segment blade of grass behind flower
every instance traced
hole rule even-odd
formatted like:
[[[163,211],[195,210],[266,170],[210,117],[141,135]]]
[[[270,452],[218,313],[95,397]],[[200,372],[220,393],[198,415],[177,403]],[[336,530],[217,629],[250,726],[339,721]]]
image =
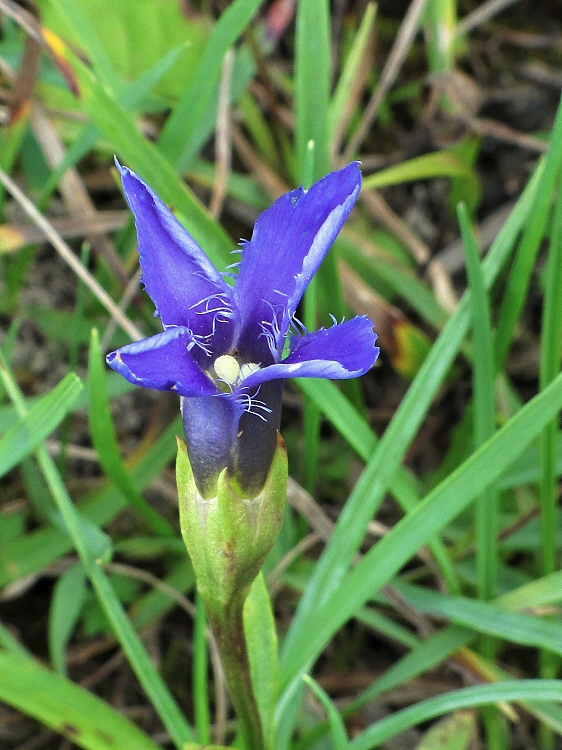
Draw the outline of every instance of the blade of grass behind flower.
[[[560,292],[562,288],[562,181],[559,176],[558,194],[552,222],[550,246],[546,271],[542,326],[539,380],[541,389],[547,386],[559,372],[561,354],[560,345],[562,329],[562,298]],[[540,482],[541,516],[541,545],[542,567],[544,574],[552,573],[556,568],[556,525],[557,489],[556,454],[558,428],[558,420],[556,419],[546,426],[541,436],[540,447],[541,478]]]
[[[67,533],[54,526],[45,526],[0,549],[0,587],[38,572],[72,549],[72,543]],[[131,466],[131,478],[140,491],[153,480],[172,459],[177,450],[175,436],[181,429],[181,419],[179,415],[174,421],[142,457],[139,461]],[[94,491],[79,506],[80,515],[97,526],[102,526],[110,522],[125,506],[126,502],[122,494],[115,488],[112,487]]]
[[[459,205],[457,210],[465,254],[470,292],[474,352],[473,361],[473,399],[474,445],[477,449],[492,436],[495,430],[494,365],[489,301],[485,286],[476,239],[472,230],[467,210],[463,203]],[[475,524],[476,532],[476,559],[478,575],[478,589],[479,597],[485,600],[493,598],[496,592],[498,551],[496,538],[498,530],[497,506],[498,500],[497,493],[494,487],[490,487],[477,499]]]
[[[134,485],[127,470],[122,462],[105,385],[105,370],[97,330],[92,328],[89,353],[88,378],[90,402],[88,412],[88,421],[93,444],[98,453],[101,466],[106,474],[123,494],[152,531],[157,535],[172,538],[176,536],[174,529],[144,498]]]
[[[329,77],[330,66],[329,9],[327,0],[299,0],[296,18],[294,107],[296,119],[295,134],[295,146],[298,182],[307,189],[329,171],[328,133]],[[318,298],[317,292],[319,284],[329,289],[334,296],[336,307],[332,312],[339,318],[342,312],[341,294],[334,256],[330,253],[319,272],[306,291],[304,301],[304,323],[308,330],[315,330],[319,321]],[[308,491],[313,492],[318,466],[320,427],[321,422],[318,407],[305,396],[303,410],[304,448],[303,485]]]
[[[132,722],[105,702],[83,688],[46,669],[33,659],[21,654],[0,650],[0,698],[6,703],[36,718],[77,745],[88,750],[112,750],[116,747],[133,747],[137,750],[158,750],[158,746]]]
[[[390,580],[416,551],[455,517],[480,493],[496,480],[516,454],[520,453],[540,432],[544,426],[562,406],[562,373],[551,384],[528,403],[500,430],[454,472],[437,487],[370,550],[351,572],[347,573],[310,614],[302,626],[296,644],[291,651],[285,651],[282,667],[282,679],[285,686],[306,668],[312,659],[316,658],[334,633],[383,585]],[[368,488],[363,490],[361,500],[368,501]]]
[[[0,440],[0,477],[5,474],[38,446],[48,435],[52,433],[69,412],[83,386],[79,378],[70,372],[54,389],[40,399],[28,413],[6,431]]]
[[[312,176],[312,182],[317,180],[329,172],[328,129],[330,51],[329,26],[330,19],[327,0],[299,0],[296,21],[295,82],[295,109],[296,121],[295,144],[299,179],[303,181],[306,171],[307,151],[309,142],[314,141],[314,162]]]
[[[369,727],[352,740],[349,750],[371,750],[404,730],[433,718],[456,710],[501,702],[542,701],[552,701],[559,702],[562,698],[562,680],[507,680],[506,681],[485,685],[480,685],[457,690],[426,700],[406,709],[401,710]]]
[[[78,512],[72,502],[52,460],[44,448],[39,448],[36,454],[47,484],[52,494],[58,509],[66,524],[69,533],[102,607],[140,683],[147,694],[178,749],[182,750],[184,742],[194,740],[194,734],[150,658],[125,612],[109,580],[103,571],[99,548],[94,547],[86,534]],[[24,401],[2,355],[0,359],[0,374],[17,410],[24,416],[27,410]]]
[[[204,50],[195,76],[164,125],[158,140],[158,148],[174,166],[187,167],[184,156],[209,105],[212,97],[216,92],[216,86],[219,80],[223,59],[228,49],[232,47],[256,12],[263,0],[235,0],[220,17],[216,23]]]
[[[496,368],[500,368],[508,352],[512,337],[525,300],[532,272],[540,245],[546,231],[552,193],[558,172],[562,163],[562,100],[561,100],[550,136],[549,149],[546,157],[541,189],[536,195],[512,266],[498,316],[495,340],[495,356]]]
[[[217,223],[181,180],[168,160],[160,153],[156,147],[141,135],[130,115],[93,75],[77,57],[73,56],[71,60],[79,83],[82,105],[93,121],[108,140],[111,146],[126,165],[135,170],[155,190],[162,200],[179,212],[188,230],[219,269],[229,263],[232,242],[226,233]]]
[[[291,652],[302,645],[302,629],[310,614],[339,584],[362,541],[365,528],[381,502],[390,479],[398,467],[426,412],[432,399],[450,366],[467,331],[469,319],[469,299],[465,296],[443,330],[412,384],[350,497],[338,521],[335,531],[318,564],[305,594],[301,600],[291,627],[285,639],[282,658],[290,664]],[[540,187],[543,170],[539,167],[495,241],[487,257],[483,267],[487,288],[491,285],[507,258],[526,217],[536,190]],[[283,679],[290,679],[292,673],[288,668]]]

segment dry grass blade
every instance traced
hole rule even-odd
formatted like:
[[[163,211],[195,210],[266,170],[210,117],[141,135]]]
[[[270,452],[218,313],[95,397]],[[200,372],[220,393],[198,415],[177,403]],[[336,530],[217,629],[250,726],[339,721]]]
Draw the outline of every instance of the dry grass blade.
[[[411,253],[419,265],[426,265],[430,259],[430,249],[390,207],[377,190],[366,190],[361,193],[363,203],[373,218],[378,220],[400,239]],[[437,300],[444,308],[450,312],[454,310],[457,304],[457,299],[453,284],[447,271],[438,260],[433,259],[427,267],[427,273]]]
[[[69,168],[65,173],[59,183],[58,187],[68,211],[71,216],[78,217],[91,217],[96,215],[96,209],[82,181],[78,172],[75,168]],[[37,104],[32,108],[31,119],[33,130],[47,162],[52,169],[57,168],[63,160],[65,155],[64,147],[56,131],[50,122],[42,108]],[[103,233],[93,233],[88,235],[88,239],[94,248],[105,260],[112,272],[122,284],[126,284],[128,280],[128,275],[111,241]]]
[[[348,163],[357,152],[371,125],[382,100],[394,81],[402,63],[406,57],[418,28],[421,16],[427,4],[427,0],[412,0],[404,19],[382,72],[379,82],[366,108],[362,118],[341,159],[341,163]]]
[[[430,255],[430,249],[391,208],[380,193],[375,190],[363,190],[361,193],[361,199],[371,216],[385,226],[402,241],[420,266],[429,262]]]
[[[299,556],[313,547],[321,538],[316,532],[312,532],[299,541],[293,548],[289,550],[271,572],[268,576],[267,583],[269,592],[273,599],[283,586],[280,576]]]
[[[136,325],[127,318],[119,307],[89,272],[81,263],[69,247],[55,230],[49,221],[44,217],[10,177],[0,167],[0,180],[13,197],[19,204],[32,221],[40,228],[59,254],[96,297],[123,330],[134,340],[142,339],[143,335]]]
[[[456,25],[455,35],[459,37],[467,33],[478,26],[484,23],[497,14],[519,0],[488,0],[479,7],[470,13],[461,21]]]
[[[53,227],[62,238],[87,236],[96,233],[112,232],[122,228],[128,219],[129,211],[125,210],[105,210],[97,212],[91,216],[54,218],[50,221]],[[46,235],[40,227],[29,224],[6,224],[0,226],[0,253],[14,252],[29,244],[37,243],[47,240]]]
[[[142,269],[139,267],[129,281],[118,304],[119,307],[124,313],[127,308],[134,298],[138,290],[142,275]],[[105,351],[109,346],[116,328],[116,321],[113,317],[109,322],[103,335],[100,344],[101,352]]]
[[[214,188],[210,204],[210,211],[215,219],[219,218],[226,193],[228,179],[231,168],[231,157],[232,153],[230,121],[230,94],[234,55],[233,49],[229,49],[224,56],[223,66],[219,90],[215,143],[216,159],[216,176]]]
[[[484,136],[518,146],[537,153],[546,153],[550,147],[547,142],[516,130],[498,121],[488,118],[473,118],[469,120],[470,127],[479,135]]]
[[[233,124],[232,129],[232,139],[238,155],[250,173],[257,179],[268,195],[271,200],[275,200],[288,191],[288,187],[268,165],[255,152],[252,147],[237,126]]]

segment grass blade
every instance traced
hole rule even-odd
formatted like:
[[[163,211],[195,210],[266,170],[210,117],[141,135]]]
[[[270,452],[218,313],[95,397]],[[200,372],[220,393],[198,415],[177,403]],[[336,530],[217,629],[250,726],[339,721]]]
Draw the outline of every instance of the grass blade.
[[[52,494],[58,509],[64,519],[69,533],[100,602],[133,669],[178,749],[182,750],[184,742],[193,740],[194,734],[152,662],[133,627],[102,568],[103,560],[99,556],[99,549],[92,546],[91,540],[84,532],[84,525],[66,490],[53,462],[44,448],[39,448],[36,455],[46,481]],[[16,407],[24,415],[26,410],[25,404],[2,356],[0,356],[0,375]]]
[[[550,201],[544,198],[552,194],[557,175],[562,161],[562,101],[560,102],[550,137],[550,146],[544,162],[544,170],[541,177],[540,186],[535,195],[532,209],[529,215],[512,268],[499,312],[495,341],[495,359],[497,369],[501,366],[508,351],[516,324],[519,318],[527,293],[531,274],[546,227],[550,208]]]
[[[27,414],[7,430],[0,440],[0,477],[5,474],[38,446],[60,423],[70,411],[83,386],[79,378],[73,373],[69,373],[51,392],[41,398]]]
[[[350,744],[350,750],[371,750],[402,731],[430,719],[456,710],[504,701],[562,701],[562,680],[506,680],[506,681],[487,685],[480,685],[450,692],[422,702],[394,714],[378,722],[357,736]]]
[[[233,46],[261,4],[262,0],[235,0],[220,17],[206,45],[194,79],[168,118],[158,140],[159,149],[173,165],[183,170],[189,166],[187,156],[192,141],[216,91],[224,56],[229,48]]]
[[[333,587],[302,625],[298,640],[291,650],[286,650],[282,662],[282,683],[285,687],[317,656],[336,630],[354,614],[383,585],[389,581],[418,549],[443,528],[491,483],[495,481],[510,461],[530,443],[562,406],[562,373],[547,388],[529,402],[500,430],[454,472],[437,487],[368,552],[357,566]]]
[[[426,359],[346,504],[329,543],[316,567],[312,578],[302,599],[285,640],[282,655],[282,664],[290,664],[293,658],[292,653],[302,646],[304,625],[311,612],[319,607],[339,584],[362,541],[365,528],[381,502],[390,480],[397,469],[455,355],[467,330],[469,321],[469,298],[465,295]],[[543,167],[539,167],[520,199],[515,210],[500,232],[486,259],[483,267],[487,289],[491,285],[505,261],[524,222],[542,172]],[[288,667],[282,673],[284,682],[296,676]]]
[[[130,721],[103,701],[86,690],[55,673],[49,671],[30,658],[0,650],[0,700],[36,718],[64,736],[74,744],[89,750],[112,750],[129,747],[138,750],[158,750],[158,746]]]
[[[88,379],[90,402],[88,412],[88,420],[93,444],[99,455],[100,464],[108,477],[123,494],[153,532],[158,535],[171,538],[176,536],[172,527],[159,513],[150,506],[135,486],[121,459],[107,393],[105,379],[105,368],[100,347],[97,329],[92,329],[89,354]]]
[[[474,445],[477,450],[492,436],[495,430],[494,365],[489,301],[485,286],[476,239],[473,234],[468,213],[464,204],[460,204],[457,209],[466,259],[470,292],[474,350],[473,361],[473,390]],[[476,560],[478,576],[478,593],[480,598],[484,600],[492,599],[496,593],[498,552],[497,545],[498,520],[497,515],[498,496],[494,487],[490,486],[476,501]]]

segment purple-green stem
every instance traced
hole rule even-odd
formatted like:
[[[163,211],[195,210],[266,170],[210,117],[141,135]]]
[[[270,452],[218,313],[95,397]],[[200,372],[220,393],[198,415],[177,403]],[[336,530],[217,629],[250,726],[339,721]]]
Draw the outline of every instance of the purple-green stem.
[[[233,597],[227,605],[206,599],[205,606],[208,619],[216,639],[231,700],[240,723],[240,728],[246,750],[264,750],[264,739],[261,721],[251,679],[250,665],[243,624],[243,607],[248,593],[248,589]]]

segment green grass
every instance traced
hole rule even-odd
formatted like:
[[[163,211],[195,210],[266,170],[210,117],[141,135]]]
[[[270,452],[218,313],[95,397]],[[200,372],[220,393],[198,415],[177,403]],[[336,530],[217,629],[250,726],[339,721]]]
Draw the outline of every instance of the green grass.
[[[562,731],[562,681],[558,680],[562,643],[560,559],[562,520],[557,491],[562,472],[560,338],[562,331],[562,106],[555,115],[548,152],[537,161],[510,214],[482,259],[474,212],[482,191],[478,171],[462,149],[448,146],[396,161],[401,106],[418,125],[426,102],[420,80],[455,70],[471,40],[456,37],[458,9],[452,0],[429,0],[422,23],[427,35],[411,43],[399,82],[400,108],[388,96],[359,152],[367,162],[373,148],[391,156],[386,167],[364,177],[363,191],[407,190],[409,183],[441,181],[444,213],[451,198],[465,201],[446,220],[463,238],[468,284],[451,313],[404,238],[377,224],[361,200],[306,296],[302,316],[309,329],[352,314],[340,285],[339,261],[344,262],[364,283],[371,309],[381,310],[382,368],[359,385],[304,380],[291,387],[285,434],[292,462],[291,473],[318,502],[327,499],[341,510],[333,526],[322,509],[286,511],[283,531],[252,590],[244,622],[267,750],[307,750],[328,733],[337,749],[370,750],[406,729],[472,707],[492,750],[511,747],[505,704],[521,707],[537,720],[537,741],[546,749]],[[82,283],[73,301],[59,310],[25,303],[38,246],[14,249],[8,191],[1,193],[0,260],[4,285],[1,313],[8,326],[0,358],[0,584],[15,601],[36,578],[57,573],[45,609],[47,650],[31,653],[6,618],[0,628],[0,699],[85,748],[149,748],[159,746],[149,735],[165,730],[178,750],[186,743],[231,744],[236,732],[216,726],[217,697],[223,694],[193,576],[173,508],[151,502],[150,485],[166,486],[182,422],[166,400],[156,399],[134,441],[121,424],[119,398],[134,389],[103,366],[103,331],[112,325],[104,304]],[[61,37],[42,60],[32,102],[42,105],[62,145],[61,164],[51,170],[41,131],[26,109],[0,136],[0,165],[50,217],[55,191],[68,168],[85,178],[96,168],[105,180],[95,208],[123,206],[112,166],[113,155],[140,174],[173,209],[221,272],[230,262],[239,234],[251,235],[251,218],[285,187],[308,186],[335,167],[360,126],[364,103],[378,85],[381,61],[372,48],[389,49],[398,29],[369,3],[363,17],[346,17],[333,45],[330,3],[300,0],[280,47],[274,38],[271,5],[254,0],[236,0],[216,19],[206,5],[192,18],[165,9],[155,0],[151,28],[116,1],[111,32],[99,19],[97,0],[41,0],[38,5],[45,26]],[[78,686],[67,659],[70,646],[81,641],[89,625],[123,650],[152,716],[150,731],[139,728],[108,703]],[[349,737],[344,721],[370,702],[451,660],[473,665],[478,682],[405,708]],[[322,669],[352,670],[362,648],[361,634],[346,651],[340,631],[355,622],[346,633],[373,633],[398,645],[384,652],[389,668],[341,709],[321,684]],[[217,171],[213,149],[219,82],[225,54],[235,48],[230,94],[234,154],[221,223],[206,208]],[[17,345],[27,328],[40,332],[42,343],[69,364],[68,373],[48,392],[17,361]],[[170,612],[175,622],[186,617],[182,640],[189,638],[189,668],[178,677],[177,654],[186,645],[162,638],[162,664],[156,665],[144,642],[146,627],[163,627]],[[82,265],[117,304],[126,292],[94,235],[82,253]],[[432,469],[409,462],[410,451],[423,436],[427,415],[443,417],[451,448],[433,456]],[[160,329],[145,293],[123,303],[130,324],[150,335]],[[118,262],[132,278],[138,263],[131,221],[111,238]],[[26,34],[14,19],[5,19],[0,55],[17,70]],[[518,347],[538,352],[537,372],[522,389],[508,358]],[[78,427],[90,446],[88,480],[74,476],[73,454]],[[284,585],[277,633],[265,582]],[[382,419],[376,407],[390,403],[379,382],[404,392],[398,406]],[[540,334],[530,341],[525,314],[541,300]],[[385,533],[375,539],[368,530],[385,500]],[[193,627],[177,604],[187,596],[198,604]],[[516,681],[500,664],[524,652]],[[462,413],[447,414],[444,399],[457,393]],[[130,576],[112,573],[110,560],[127,561]],[[54,432],[61,452],[56,463],[48,452]],[[130,340],[120,327],[111,339],[116,346]],[[309,710],[311,692],[327,718]],[[151,49],[146,58],[136,49],[139,38]],[[451,114],[451,102],[441,99],[442,115]],[[80,95],[68,91],[71,77]]]

